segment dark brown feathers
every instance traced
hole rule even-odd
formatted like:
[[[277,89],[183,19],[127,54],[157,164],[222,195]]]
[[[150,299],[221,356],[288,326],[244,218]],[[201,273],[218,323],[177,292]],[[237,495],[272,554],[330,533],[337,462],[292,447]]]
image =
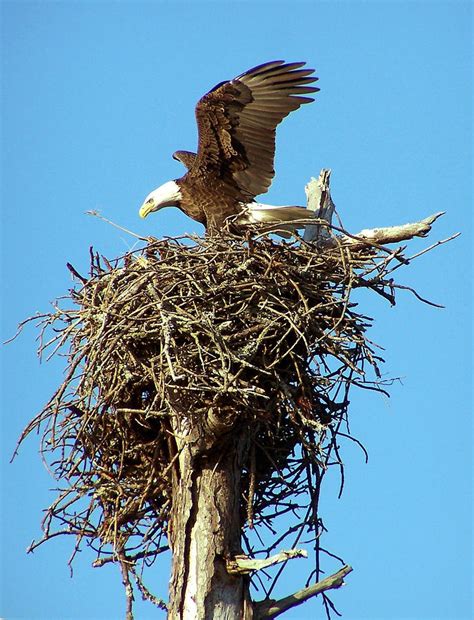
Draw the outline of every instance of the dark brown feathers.
[[[196,114],[199,136],[198,152],[185,178],[190,181],[193,176],[196,180],[216,176],[227,184],[230,190],[233,186],[239,199],[251,200],[256,196],[267,191],[274,177],[275,129],[283,118],[304,104],[314,100],[306,94],[317,92],[318,88],[309,85],[317,80],[312,69],[304,68],[305,62],[286,63],[279,59],[257,66],[229,81],[220,83],[200,99],[196,107]],[[190,160],[179,157],[187,167]]]
[[[189,169],[194,165],[197,154],[189,151],[179,150],[172,155],[175,160],[179,161],[185,165]]]

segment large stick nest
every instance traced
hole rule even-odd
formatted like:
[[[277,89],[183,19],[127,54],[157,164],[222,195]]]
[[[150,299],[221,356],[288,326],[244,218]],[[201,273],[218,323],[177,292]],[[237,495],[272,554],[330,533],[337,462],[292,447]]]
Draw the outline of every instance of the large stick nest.
[[[302,242],[278,243],[265,236],[257,240],[228,237],[205,239],[187,237],[156,241],[111,263],[91,252],[91,274],[86,280],[74,271],[79,283],[66,299],[73,303],[42,317],[43,338],[40,348],[68,354],[68,368],[64,382],[24,435],[43,424],[42,450],[56,477],[66,485],[48,511],[44,523],[45,540],[57,530],[77,536],[76,550],[84,539],[99,552],[98,564],[126,557],[132,571],[135,560],[152,560],[166,545],[166,531],[171,505],[172,480],[180,443],[177,430],[191,424],[200,429],[201,450],[220,450],[231,431],[247,432],[249,443],[248,460],[243,469],[242,496],[242,523],[270,523],[273,516],[298,505],[295,495],[308,491],[309,465],[321,474],[337,446],[336,435],[347,412],[350,385],[382,389],[377,382],[379,360],[365,334],[371,320],[358,313],[350,295],[356,287],[369,288],[392,300],[393,284],[388,276],[393,261],[398,266],[397,252],[390,253],[366,243],[355,248],[336,242],[324,248]],[[317,531],[315,511],[305,517]]]

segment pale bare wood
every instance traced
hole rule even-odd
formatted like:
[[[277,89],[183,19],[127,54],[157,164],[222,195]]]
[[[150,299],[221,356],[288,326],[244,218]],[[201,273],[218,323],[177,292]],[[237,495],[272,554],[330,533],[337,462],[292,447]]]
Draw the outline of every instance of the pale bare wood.
[[[345,565],[339,571],[319,582],[296,592],[289,596],[276,601],[272,600],[264,601],[255,604],[254,620],[266,618],[273,618],[281,614],[291,608],[299,605],[316,595],[331,589],[336,589],[344,585],[344,577],[353,570],[351,566]]]
[[[264,559],[259,559],[251,558],[245,555],[241,555],[231,558],[226,561],[227,571],[231,574],[249,574],[255,571],[261,570],[270,566],[284,562],[294,558],[307,557],[308,555],[307,551],[300,549],[292,549],[288,550],[283,550],[279,553]]]

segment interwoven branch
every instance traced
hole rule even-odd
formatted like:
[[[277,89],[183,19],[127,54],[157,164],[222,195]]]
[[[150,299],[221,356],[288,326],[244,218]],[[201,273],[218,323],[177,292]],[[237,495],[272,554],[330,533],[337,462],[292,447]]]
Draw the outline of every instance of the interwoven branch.
[[[40,317],[42,353],[67,355],[66,379],[38,416],[26,428],[21,438],[42,427],[42,453],[62,487],[44,518],[42,542],[59,534],[71,534],[76,538],[75,552],[84,541],[98,551],[97,567],[111,561],[120,563],[125,586],[130,589],[129,577],[139,579],[139,590],[147,592],[136,564],[149,564],[167,548],[167,525],[170,512],[173,478],[184,440],[179,430],[191,424],[198,428],[195,455],[223,448],[228,434],[237,431],[247,433],[249,449],[242,473],[242,526],[269,527],[278,515],[300,511],[300,528],[312,531],[317,550],[322,527],[317,508],[321,479],[330,464],[340,465],[338,437],[344,435],[351,386],[384,391],[378,366],[382,360],[375,345],[365,336],[372,320],[358,312],[351,295],[356,288],[369,289],[394,303],[393,269],[407,262],[398,251],[365,242],[352,244],[333,234],[324,248],[301,240],[277,243],[267,236],[255,238],[250,231],[245,240],[228,236],[208,238],[188,237],[155,241],[111,263],[92,252],[90,277],[83,277],[70,267],[78,285],[54,311]],[[285,536],[281,536],[264,551],[271,552]]]

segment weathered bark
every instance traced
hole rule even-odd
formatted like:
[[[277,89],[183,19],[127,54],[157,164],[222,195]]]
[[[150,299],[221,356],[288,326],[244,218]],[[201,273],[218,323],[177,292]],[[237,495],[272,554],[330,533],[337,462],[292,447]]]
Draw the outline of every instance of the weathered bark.
[[[179,449],[178,469],[173,490],[173,508],[170,526],[170,540],[173,557],[168,618],[172,620],[239,620],[252,618],[252,609],[248,589],[248,577],[240,574],[229,574],[225,561],[241,552],[240,482],[242,457],[246,448],[246,441],[237,434],[225,440],[222,449],[203,450],[202,442],[198,441],[195,429],[186,436]]]
[[[353,570],[351,566],[345,565],[336,573],[291,595],[276,601],[271,599],[267,599],[256,604],[254,616],[255,620],[262,620],[265,618],[274,618],[288,610],[303,603],[313,597],[323,592],[345,586],[344,577]]]

